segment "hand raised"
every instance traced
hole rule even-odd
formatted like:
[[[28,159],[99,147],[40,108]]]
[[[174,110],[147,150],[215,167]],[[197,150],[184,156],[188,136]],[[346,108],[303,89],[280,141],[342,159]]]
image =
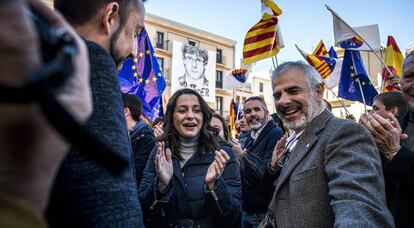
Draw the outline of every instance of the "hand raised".
[[[243,149],[242,149],[240,144],[234,140],[231,140],[230,143],[235,154],[239,156],[240,156],[244,153]]]
[[[154,135],[156,139],[160,139],[164,133],[164,130],[161,124],[157,124],[159,125],[155,125],[154,130]]]
[[[278,141],[273,151],[272,156],[271,162],[271,166],[273,169],[277,168],[277,165],[279,161],[287,151],[287,150],[285,147],[286,142],[288,137],[288,133],[285,133],[282,138]]]
[[[171,180],[173,175],[173,171],[172,154],[170,148],[165,148],[165,143],[163,142],[158,142],[157,145],[157,153],[155,157],[155,167],[158,175],[159,181],[158,185],[162,188],[161,190],[169,184]]]
[[[391,156],[395,153],[400,149],[400,144],[401,140],[406,138],[406,134],[402,134],[402,130],[396,118],[390,113],[387,120],[383,118],[377,114],[368,114],[361,117],[361,123],[370,131],[373,136],[379,150],[383,155],[387,157]]]
[[[208,186],[210,190],[214,189],[215,182],[222,174],[227,163],[230,159],[229,155],[223,150],[221,149],[220,151],[216,151],[215,154],[215,159],[211,164],[208,169],[206,174],[205,181]]]

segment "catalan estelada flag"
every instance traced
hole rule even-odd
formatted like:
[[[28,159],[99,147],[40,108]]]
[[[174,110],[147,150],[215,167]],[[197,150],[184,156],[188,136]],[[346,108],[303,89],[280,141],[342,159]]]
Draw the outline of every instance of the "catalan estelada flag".
[[[301,54],[306,60],[309,64],[315,68],[321,76],[324,82],[329,89],[332,89],[338,85],[341,72],[342,62],[341,60],[332,57],[328,54],[327,56],[308,54],[302,50],[296,45],[296,47]],[[323,45],[323,47],[325,46],[321,40],[318,46],[314,53],[318,51],[318,47]],[[326,46],[324,49],[326,50]]]
[[[315,49],[313,53],[312,54],[312,55],[319,56],[324,56],[329,57],[329,54],[323,41],[321,40],[318,45]]]
[[[244,41],[243,52],[243,64],[247,65],[260,60],[271,57],[275,56],[283,46],[281,36],[279,31],[278,33],[278,18],[282,13],[281,9],[271,0],[262,0],[262,16],[261,20],[252,27],[247,33]]]
[[[402,66],[404,58],[400,50],[393,37],[392,36],[388,36],[387,45],[385,52],[385,58],[384,60],[386,65],[393,75],[391,75],[385,67],[383,70],[382,76],[385,83],[384,86],[384,92],[393,91],[397,91],[401,89],[389,83],[388,79],[393,76],[397,77],[401,77],[402,71]]]

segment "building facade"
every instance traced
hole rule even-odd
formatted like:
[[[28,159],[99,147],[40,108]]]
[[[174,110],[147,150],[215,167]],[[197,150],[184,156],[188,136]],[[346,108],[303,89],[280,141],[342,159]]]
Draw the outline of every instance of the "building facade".
[[[274,103],[270,95],[272,90],[270,81],[271,71],[258,72],[250,74],[248,82],[244,87],[232,90],[224,89],[223,78],[229,74],[235,67],[235,61],[236,41],[205,31],[155,15],[146,13],[145,24],[147,32],[150,38],[160,65],[163,71],[167,83],[167,87],[165,93],[165,99],[167,102],[176,88],[172,89],[172,84],[182,75],[182,71],[176,70],[176,63],[184,57],[178,52],[179,48],[176,48],[177,44],[189,44],[214,54],[214,63],[209,63],[211,67],[210,72],[212,80],[209,80],[209,84],[214,88],[214,97],[208,101],[209,106],[224,117],[228,117],[231,100],[234,98],[242,109],[244,102],[248,97],[256,95],[264,97],[268,106],[270,112],[274,112]],[[53,0],[42,0],[49,6],[53,7]]]
[[[226,38],[192,27],[161,17],[148,13],[146,13],[145,26],[155,50],[156,55],[163,70],[167,84],[167,88],[165,92],[165,98],[168,99],[176,89],[172,88],[172,84],[183,74],[176,65],[181,63],[183,56],[180,51],[182,45],[188,44],[207,51],[216,57],[208,59],[215,59],[214,66],[210,67],[213,74],[209,83],[214,89],[214,98],[209,100],[208,105],[226,118],[228,114],[231,100],[235,92],[223,88],[223,77],[230,73],[235,66],[235,55],[236,41]],[[177,49],[176,45],[181,45]]]

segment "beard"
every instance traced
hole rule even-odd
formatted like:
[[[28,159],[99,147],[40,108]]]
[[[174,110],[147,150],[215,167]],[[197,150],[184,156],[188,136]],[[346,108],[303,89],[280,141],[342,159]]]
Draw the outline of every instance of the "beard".
[[[110,44],[109,51],[111,56],[115,63],[117,68],[119,69],[122,65],[123,61],[127,58],[126,57],[120,56],[117,52],[116,48],[116,44],[121,33],[122,29],[122,28],[120,25],[118,28],[111,37],[110,40]]]
[[[256,123],[251,123],[251,122],[250,120],[249,126],[252,131],[256,131],[260,129],[265,123],[267,121],[264,119],[260,119],[262,120],[255,118],[253,119],[256,120]]]
[[[276,110],[277,114],[282,121],[283,121],[283,125],[290,130],[299,131],[305,128],[306,125],[310,123],[315,115],[314,114],[318,107],[317,104],[316,98],[316,94],[314,93],[310,93],[310,99],[308,103],[306,102],[294,102],[284,107],[279,108]],[[298,110],[301,114],[299,120],[292,122],[293,121],[288,121],[286,117],[285,118],[285,114],[288,110],[292,110],[293,109],[298,109]]]

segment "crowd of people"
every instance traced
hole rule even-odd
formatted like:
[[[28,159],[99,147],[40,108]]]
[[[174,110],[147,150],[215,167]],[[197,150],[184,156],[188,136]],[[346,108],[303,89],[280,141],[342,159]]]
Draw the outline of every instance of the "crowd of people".
[[[359,121],[337,118],[331,113],[329,103],[323,100],[324,85],[321,76],[313,67],[300,61],[291,61],[280,64],[273,72],[271,80],[276,113],[270,114],[263,97],[255,96],[249,97],[244,104],[241,117],[237,124],[240,135],[233,139],[225,118],[212,110],[197,90],[186,88],[178,90],[170,97],[163,117],[158,119],[151,125],[141,118],[143,105],[137,96],[121,93],[118,78],[118,69],[124,60],[136,53],[135,39],[144,25],[145,8],[142,0],[90,0],[54,0],[54,7],[61,13],[54,12],[38,0],[15,0],[0,2],[0,70],[0,216],[0,227],[283,227],[414,227],[414,190],[414,51],[407,55],[404,61],[401,85],[402,91],[383,93],[375,97],[372,111],[363,115]],[[63,43],[74,48],[67,68],[49,70],[51,58],[55,65],[61,61],[62,53],[45,56],[43,32],[52,32],[61,41],[53,43],[59,51]],[[48,25],[50,30],[41,30],[32,23],[38,19]],[[73,128],[68,122],[82,127]]]

